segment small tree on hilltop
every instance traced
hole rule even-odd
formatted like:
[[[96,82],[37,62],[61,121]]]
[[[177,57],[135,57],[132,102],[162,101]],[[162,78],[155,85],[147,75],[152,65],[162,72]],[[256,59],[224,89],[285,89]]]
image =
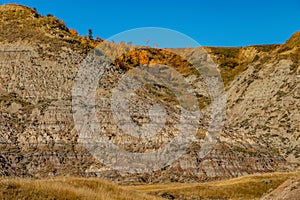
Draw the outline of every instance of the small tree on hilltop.
[[[89,40],[93,40],[93,36],[92,29],[89,29],[88,32],[88,36]]]

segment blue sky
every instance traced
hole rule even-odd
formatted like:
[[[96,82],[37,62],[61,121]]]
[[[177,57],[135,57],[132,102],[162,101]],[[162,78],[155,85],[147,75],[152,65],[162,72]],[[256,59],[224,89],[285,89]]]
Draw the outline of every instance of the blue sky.
[[[250,1],[236,0],[230,0],[226,1],[218,0],[180,0],[169,1],[157,0],[145,1],[139,0],[115,1],[85,0],[87,1],[65,0],[16,0],[10,1],[4,0],[0,0],[0,4],[7,3],[17,3],[35,7],[41,14],[45,15],[49,13],[63,20],[68,27],[75,29],[82,35],[86,35],[90,27],[93,31],[93,36],[97,35],[105,39],[109,38],[114,35],[127,30],[143,27],[159,27],[171,29],[187,35],[195,40],[200,44],[204,46],[243,46],[257,44],[283,43],[296,31],[300,30],[300,0],[287,0],[283,1],[275,0],[254,0]],[[174,36],[170,35],[169,40],[157,40],[149,38],[151,42],[157,42],[160,47],[191,46],[187,43],[175,42],[180,40]],[[139,32],[134,32],[136,36],[137,39]]]

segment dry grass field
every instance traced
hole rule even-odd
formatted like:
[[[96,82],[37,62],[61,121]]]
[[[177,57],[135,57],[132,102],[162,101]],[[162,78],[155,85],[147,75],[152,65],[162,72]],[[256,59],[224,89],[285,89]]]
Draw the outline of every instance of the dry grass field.
[[[68,199],[73,200],[77,199],[96,200],[112,200],[116,199],[121,200],[157,200],[162,199],[154,196],[150,196],[144,193],[127,189],[100,179],[92,178],[83,178],[61,177],[62,178],[44,179],[26,179],[0,178],[0,199],[21,199],[36,200],[40,199],[55,200],[64,200]]]
[[[270,173],[258,175],[250,175],[223,181],[218,181],[203,183],[184,184],[180,183],[175,183],[160,185],[151,185],[131,186],[125,188],[132,190],[139,191],[154,195],[178,199],[245,199],[259,199],[265,194],[269,193],[280,185],[285,181],[291,177],[300,176],[300,172],[281,173]]]
[[[59,177],[51,179],[33,179],[3,178],[0,179],[0,199],[29,199],[33,200],[40,199],[54,199],[58,200],[67,199],[71,200],[75,199],[124,200],[135,200],[182,199],[258,199],[275,189],[285,181],[292,177],[300,176],[300,172],[278,173],[280,172],[257,175],[251,175],[227,180],[202,183],[192,183],[188,184],[182,183],[178,183],[130,186],[121,186],[96,178]]]

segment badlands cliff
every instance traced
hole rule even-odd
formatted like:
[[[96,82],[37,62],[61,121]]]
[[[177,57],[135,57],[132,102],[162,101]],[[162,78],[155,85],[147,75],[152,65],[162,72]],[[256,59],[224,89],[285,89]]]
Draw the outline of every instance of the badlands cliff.
[[[225,125],[212,151],[202,159],[197,159],[198,144],[193,144],[181,158],[161,170],[142,174],[122,174],[104,165],[92,155],[79,141],[79,135],[74,123],[72,107],[72,90],[80,66],[90,51],[102,42],[91,40],[77,35],[60,20],[50,15],[42,16],[32,9],[17,5],[5,5],[0,7],[0,162],[0,175],[5,176],[28,177],[44,177],[64,175],[89,176],[98,176],[124,183],[143,182],[164,182],[172,181],[187,182],[229,178],[248,174],[279,171],[290,171],[299,169],[300,159],[300,129],[299,125],[300,93],[300,35],[296,32],[285,44],[231,48],[207,47],[204,48],[217,65],[224,81],[224,89],[227,97]],[[179,104],[174,95],[166,88],[155,85],[150,85],[137,91],[137,96],[132,98],[130,115],[133,121],[138,124],[149,123],[146,105],[160,104],[164,106],[167,113],[166,126],[154,140],[143,140],[124,134],[114,120],[110,105],[111,90],[126,71],[140,64],[151,64],[151,60],[163,64],[173,64],[194,88],[201,83],[201,75],[195,72],[188,63],[166,49],[162,50],[147,48],[137,53],[133,51],[120,57],[107,66],[105,76],[101,77],[96,97],[98,118],[102,125],[102,129],[106,137],[112,142],[131,152],[144,152],[158,148],[166,143],[176,135],[176,129],[173,125],[179,117]],[[204,110],[204,116],[208,115],[209,95],[203,90],[196,91],[200,107]],[[207,128],[209,116],[200,122],[199,135],[200,140]],[[176,49],[189,55],[194,49]]]

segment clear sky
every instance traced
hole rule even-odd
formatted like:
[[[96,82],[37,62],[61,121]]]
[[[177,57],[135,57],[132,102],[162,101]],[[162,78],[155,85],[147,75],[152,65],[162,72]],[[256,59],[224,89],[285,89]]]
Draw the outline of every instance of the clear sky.
[[[114,0],[103,1],[99,0],[35,0],[0,0],[0,4],[7,3],[17,3],[35,7],[41,14],[45,15],[49,13],[63,20],[68,27],[75,29],[82,35],[87,35],[89,29],[93,29],[93,36],[97,35],[105,39],[109,38],[114,35],[127,30],[143,27],[159,27],[171,29],[187,35],[195,40],[200,44],[204,46],[243,46],[257,44],[283,43],[295,32],[300,30],[300,0],[210,0],[153,0],[149,1],[137,0],[124,0],[120,1]],[[188,44],[176,44],[170,40],[170,43],[166,42],[161,46],[168,46],[173,47],[177,45],[188,46]]]

